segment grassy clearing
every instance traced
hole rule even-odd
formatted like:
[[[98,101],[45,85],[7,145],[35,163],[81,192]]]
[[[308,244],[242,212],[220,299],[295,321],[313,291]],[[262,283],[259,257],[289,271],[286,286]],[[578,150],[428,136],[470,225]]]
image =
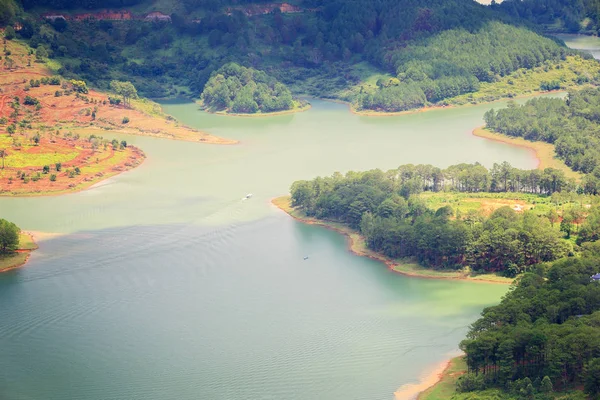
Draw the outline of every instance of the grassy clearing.
[[[581,207],[599,201],[592,196],[578,195],[568,193],[564,195],[558,195],[552,196],[523,193],[485,193],[431,192],[426,192],[419,195],[426,200],[429,208],[436,209],[449,205],[456,211],[464,215],[476,211],[488,215],[500,207],[508,206],[514,209],[518,208],[522,211],[531,210],[540,215],[546,215],[550,210],[554,210],[560,213],[570,208],[577,207]]]
[[[19,250],[34,250],[38,248],[37,244],[36,244],[32,235],[30,234],[25,232],[21,232],[20,234],[19,241]]]
[[[528,148],[535,152],[539,162],[538,169],[551,168],[559,169],[564,172],[567,178],[573,178],[579,182],[582,178],[582,174],[571,169],[561,160],[556,157],[554,146],[548,143],[538,141],[534,142],[526,140],[522,138],[515,138],[505,135],[493,132],[484,128],[478,128],[473,131],[474,136],[482,137],[488,139],[505,143],[516,146]]]

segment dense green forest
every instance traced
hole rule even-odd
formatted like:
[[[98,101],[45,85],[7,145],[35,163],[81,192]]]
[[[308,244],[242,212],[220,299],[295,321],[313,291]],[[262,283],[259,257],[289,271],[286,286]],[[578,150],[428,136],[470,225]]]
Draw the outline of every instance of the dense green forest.
[[[533,141],[543,141],[554,144],[557,156],[573,169],[587,174],[584,180],[584,187],[587,193],[597,194],[600,190],[600,89],[589,88],[579,91],[570,92],[566,99],[537,98],[528,101],[520,106],[511,102],[507,108],[496,111],[492,109],[484,115],[487,126],[491,130],[512,136],[521,137]]]
[[[562,259],[551,264],[541,264],[530,273],[525,274],[514,288],[507,293],[499,305],[484,309],[481,318],[471,326],[467,338],[460,345],[465,352],[470,373],[459,378],[457,389],[461,392],[475,392],[489,389],[479,395],[474,393],[473,399],[483,398],[552,399],[552,391],[574,388],[583,388],[590,398],[598,398],[600,391],[600,282],[592,281],[591,276],[599,273],[600,243],[596,242],[584,251],[583,257]]]
[[[265,73],[254,69],[242,67],[234,63],[230,63],[215,71],[205,86],[201,99],[205,107],[213,111],[226,111],[236,113],[255,113],[259,112],[266,113],[293,109],[300,104],[294,101],[291,93],[287,87]]]
[[[431,210],[418,195],[423,191],[500,192],[524,192],[549,194],[566,190],[576,190],[574,182],[566,180],[561,171],[548,168],[544,171],[515,169],[505,162],[489,170],[479,164],[458,164],[444,170],[428,165],[405,165],[387,172],[376,170],[364,172],[349,172],[345,176],[337,173],[330,177],[295,182],[291,188],[292,205],[311,217],[344,223],[357,230],[365,237],[368,247],[389,257],[414,257],[423,265],[441,269],[457,269],[469,266],[475,271],[500,272],[512,276],[524,270],[527,266],[563,257],[572,251],[570,244],[562,239],[563,233],[554,225],[557,221],[553,214],[539,216],[533,212],[517,213],[508,207],[499,209],[488,217],[477,214],[459,215],[449,206]],[[573,209],[563,215],[562,230],[569,236],[573,222],[582,223],[584,209]]]
[[[600,2],[597,0],[507,0],[493,4],[492,8],[506,13],[512,16],[524,19],[551,30],[562,32],[579,33],[598,33],[600,17]]]
[[[531,68],[546,62],[556,63],[573,52],[518,25],[523,21],[493,7],[482,6],[471,0],[411,0],[400,2],[392,0],[363,1],[359,0],[305,0],[296,3],[302,12],[286,14],[275,8],[263,15],[245,15],[243,7],[258,1],[182,0],[170,2],[163,11],[169,14],[170,22],[146,21],[142,18],[125,21],[87,19],[81,22],[69,17],[70,9],[93,9],[100,3],[96,0],[77,1],[61,0],[23,0],[17,8],[12,0],[0,0],[0,23],[19,22],[18,38],[26,40],[33,48],[43,47],[61,74],[67,78],[83,80],[96,87],[107,89],[112,80],[131,81],[143,96],[154,97],[185,95],[198,98],[213,72],[231,62],[263,71],[289,87],[293,93],[341,99],[354,103],[358,109],[396,111],[440,102],[458,95],[477,91],[481,82],[493,82],[520,68]],[[102,3],[102,7],[128,8],[138,17],[156,8],[152,0],[115,0]],[[65,14],[67,19],[44,20],[40,15],[47,10]]]
[[[551,40],[540,36],[524,28],[517,28],[493,21],[473,33],[463,29],[445,31],[428,39],[408,42],[405,46],[387,51],[384,56],[385,63],[397,73],[396,78],[379,84],[377,90],[362,92],[357,99],[357,108],[362,109],[373,109],[387,111],[400,111],[422,106],[466,93],[478,91],[480,82],[492,82],[521,68],[533,68],[547,61],[558,61],[565,57],[568,51]]]

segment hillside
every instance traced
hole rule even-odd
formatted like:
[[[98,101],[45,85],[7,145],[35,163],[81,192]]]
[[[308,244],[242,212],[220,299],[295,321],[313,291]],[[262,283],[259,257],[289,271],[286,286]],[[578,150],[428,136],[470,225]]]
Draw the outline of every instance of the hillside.
[[[125,140],[115,138],[114,134],[132,134],[192,141],[226,144],[234,142],[212,136],[180,125],[173,119],[162,115],[157,104],[144,100],[137,99],[131,100],[131,107],[124,106],[116,94],[109,94],[89,89],[84,81],[66,80],[53,73],[51,69],[53,63],[16,40],[7,40],[4,47],[3,65],[0,71],[0,195],[41,195],[68,192],[84,189],[99,181],[137,166],[144,160],[144,152],[127,144]]]
[[[292,93],[344,100],[355,104],[356,109],[395,111],[441,103],[460,95],[476,94],[471,101],[485,101],[476,95],[482,87],[502,80],[520,69],[532,69],[547,63],[560,64],[566,56],[577,53],[521,27],[523,20],[497,8],[484,6],[470,0],[380,1],[376,2],[307,0],[288,3],[204,1],[184,0],[171,2],[143,0],[126,2],[118,7],[108,3],[102,9],[94,8],[99,2],[24,0],[23,9],[12,12],[13,17],[7,17],[17,29],[15,35],[29,43],[33,48],[44,47],[50,57],[61,64],[59,71],[66,78],[81,79],[100,89],[107,89],[113,79],[132,81],[143,96],[156,98],[182,95],[199,98],[213,72],[230,62],[262,71],[288,86]],[[513,96],[514,89],[497,85],[495,97]],[[439,60],[431,68],[430,54]],[[444,64],[439,57],[448,58]]]
[[[597,0],[529,0],[519,1],[509,0],[493,5],[494,9],[506,13],[511,16],[521,18],[533,23],[544,28],[545,31],[590,34],[598,34],[600,27],[600,2]]]

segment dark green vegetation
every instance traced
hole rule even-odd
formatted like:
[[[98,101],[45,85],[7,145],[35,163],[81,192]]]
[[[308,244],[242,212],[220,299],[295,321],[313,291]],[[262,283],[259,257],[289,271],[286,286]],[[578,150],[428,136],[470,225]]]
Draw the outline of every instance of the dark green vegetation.
[[[201,99],[205,107],[213,111],[224,111],[236,113],[255,113],[260,112],[265,113],[290,110],[296,106],[291,93],[287,87],[263,72],[250,68],[242,67],[234,63],[230,63],[215,71],[205,86]]]
[[[579,33],[590,33],[597,34],[600,27],[600,2],[596,0],[507,0],[499,4],[492,5],[492,8],[505,12],[510,15],[528,20],[547,29],[560,32]]]
[[[509,104],[508,108],[496,111],[492,109],[485,114],[484,118],[489,129],[501,133],[512,136],[521,137],[533,141],[542,141],[554,144],[557,156],[562,159],[574,170],[587,174],[584,179],[583,189],[588,193],[597,194],[600,190],[600,143],[599,139],[600,129],[600,90],[591,88],[575,92],[571,92],[565,100],[544,98],[533,99],[521,106],[514,104]]]
[[[19,236],[20,230],[15,224],[3,219],[0,219],[0,255],[4,255],[9,254],[13,252],[18,248],[19,242]]]
[[[508,163],[496,164],[490,171],[478,164],[459,164],[443,170],[427,165],[407,165],[385,172],[374,170],[361,173],[350,172],[344,176],[338,173],[330,177],[295,182],[291,187],[292,206],[298,207],[308,216],[347,224],[363,234],[369,248],[392,258],[414,257],[423,265],[439,269],[459,269],[469,265],[473,270],[484,272],[500,272],[511,277],[531,266],[543,261],[551,261],[569,254],[572,250],[570,243],[562,239],[562,230],[569,237],[574,222],[580,223],[583,218],[583,209],[574,209],[563,215],[564,224],[559,228],[559,217],[555,211],[539,215],[534,211],[518,213],[507,207],[498,209],[488,217],[477,212],[460,215],[447,205],[436,210],[428,208],[424,200],[417,195],[423,191],[508,192],[551,193],[575,189],[574,183],[566,180],[562,172],[549,168],[543,171],[514,169]]]
[[[143,13],[155,9],[152,0],[102,2],[102,7],[131,6],[135,19],[122,21],[87,19],[80,21],[68,14],[72,8],[94,8],[99,2],[95,0],[80,2],[65,0],[23,0],[24,11],[20,13],[7,5],[7,20],[19,20],[22,28],[15,34],[36,49],[41,46],[64,76],[84,81],[106,90],[112,80],[131,81],[142,95],[152,97],[183,95],[199,97],[214,71],[231,62],[263,71],[289,87],[293,93],[350,101],[358,110],[397,111],[445,102],[455,96],[476,92],[481,84],[496,82],[521,68],[529,69],[543,65],[555,65],[573,52],[520,26],[523,21],[500,10],[480,5],[471,0],[384,0],[374,1],[352,0],[305,0],[294,3],[299,12],[285,13],[273,7],[254,13],[244,7],[262,3],[255,1],[240,2],[185,0],[168,2],[168,22],[144,20]],[[68,17],[45,21],[40,15],[47,10]],[[245,93],[240,109],[254,109],[254,104]],[[510,87],[502,87],[500,96],[511,95]],[[260,111],[261,103],[253,98]],[[274,109],[284,110],[279,103]],[[0,0],[8,4],[13,0]]]
[[[570,258],[557,261],[550,265],[543,264],[523,276],[515,287],[503,299],[500,305],[485,309],[480,319],[472,325],[466,339],[460,345],[466,353],[470,373],[460,378],[457,385],[458,391],[467,392],[491,389],[478,396],[465,398],[495,398],[544,399],[553,398],[552,391],[583,387],[590,398],[597,398],[600,391],[600,282],[592,281],[591,276],[599,272],[600,243],[596,243],[585,250],[581,258]]]
[[[396,72],[396,78],[392,78],[385,82],[379,82],[376,90],[364,91],[358,95],[356,102],[357,108],[387,111],[397,111],[420,107],[466,93],[475,92],[479,89],[480,82],[493,82],[521,68],[529,69],[540,65],[546,61],[559,61],[568,54],[567,49],[560,47],[553,41],[525,29],[494,22],[486,25],[482,29],[472,32],[462,29],[446,31],[427,39],[410,42],[404,47],[387,51],[384,56],[387,66]]]

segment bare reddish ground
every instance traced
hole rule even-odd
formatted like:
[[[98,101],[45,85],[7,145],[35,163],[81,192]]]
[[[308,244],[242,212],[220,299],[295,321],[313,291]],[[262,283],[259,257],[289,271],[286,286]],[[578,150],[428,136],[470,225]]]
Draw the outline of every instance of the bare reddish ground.
[[[43,85],[25,91],[25,87],[31,79],[38,80],[52,75],[43,64],[34,62],[35,57],[27,54],[27,49],[22,45],[9,41],[6,46],[12,53],[10,57],[15,61],[15,67],[9,71],[5,66],[0,67],[0,117],[8,117],[13,110],[8,106],[14,96],[18,96],[22,99],[27,95],[37,98],[43,106],[36,118],[36,122],[52,126],[59,124],[69,124],[80,127],[97,128],[108,130],[113,130],[119,133],[140,135],[217,144],[233,144],[237,141],[220,138],[191,128],[180,124],[176,121],[163,115],[159,115],[161,109],[155,110],[157,115],[149,115],[140,110],[110,105],[108,99],[109,95],[92,90],[78,98],[73,94],[67,96],[55,97],[55,91],[62,90],[61,86]],[[97,106],[96,120],[86,113],[87,109],[92,110]],[[124,116],[129,118],[130,122],[126,124],[122,123]],[[148,108],[152,108],[152,104],[148,104]]]
[[[151,103],[140,104],[140,107],[148,107],[154,115],[147,114],[143,111],[109,104],[108,94],[91,90],[87,93],[78,95],[74,92],[68,95],[55,96],[56,91],[66,92],[72,88],[68,82],[65,87],[54,85],[42,85],[29,88],[30,79],[39,80],[53,75],[42,63],[36,63],[25,46],[10,40],[6,45],[15,64],[11,70],[5,65],[0,66],[0,118],[8,118],[8,124],[0,125],[0,137],[7,144],[7,125],[27,119],[32,127],[18,128],[14,136],[23,145],[5,145],[6,159],[18,152],[33,159],[49,155],[77,153],[74,159],[62,163],[62,170],[57,172],[52,164],[50,174],[56,174],[56,181],[50,181],[49,174],[41,174],[41,179],[34,181],[30,178],[42,172],[42,165],[21,165],[14,167],[9,164],[5,169],[0,169],[0,195],[37,195],[56,194],[81,190],[103,179],[133,168],[141,163],[145,157],[143,151],[129,145],[123,149],[113,150],[111,144],[106,147],[101,143],[95,150],[88,138],[91,134],[111,140],[113,133],[130,134],[217,144],[232,144],[237,142],[216,137],[179,124],[174,120],[162,115],[158,106]],[[23,99],[28,95],[37,99],[42,107],[37,111],[34,106],[23,105]],[[14,118],[11,104],[15,96],[20,97],[19,117]],[[69,177],[68,171],[78,166],[83,173]],[[34,145],[31,140],[37,132],[42,137],[38,145]],[[17,172],[26,174],[30,179],[24,181],[17,176]],[[129,118],[129,123],[123,124],[123,117]],[[91,115],[95,109],[96,119]],[[71,136],[64,136],[67,131]],[[54,134],[58,130],[60,135]]]

